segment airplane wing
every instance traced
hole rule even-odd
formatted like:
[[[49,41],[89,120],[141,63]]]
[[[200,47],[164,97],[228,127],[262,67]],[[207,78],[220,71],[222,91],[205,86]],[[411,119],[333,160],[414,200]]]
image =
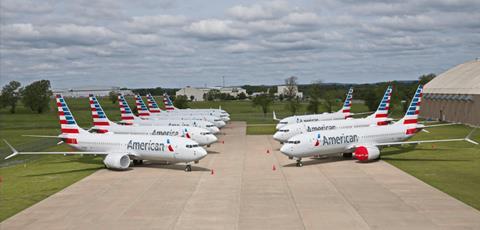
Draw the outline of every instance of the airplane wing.
[[[60,152],[20,152],[16,150],[13,146],[4,139],[3,141],[5,142],[12,151],[13,153],[8,156],[4,158],[5,160],[13,157],[17,155],[38,155],[36,154],[43,155],[63,155],[67,154],[86,155],[107,155],[112,153],[110,152],[88,152],[90,151],[80,152],[81,151],[75,152],[68,151]],[[133,154],[128,154],[131,155],[135,155]]]

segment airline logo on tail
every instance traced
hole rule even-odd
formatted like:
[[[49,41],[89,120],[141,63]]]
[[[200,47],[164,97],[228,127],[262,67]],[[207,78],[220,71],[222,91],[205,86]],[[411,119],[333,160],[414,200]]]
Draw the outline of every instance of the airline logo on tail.
[[[97,99],[94,95],[90,94],[89,97],[90,104],[93,121],[93,125],[100,128],[103,126],[108,126],[110,125],[109,120],[104,112]],[[105,133],[109,131],[106,129],[98,129],[98,132],[103,133]]]
[[[387,118],[388,116],[389,107],[391,98],[392,91],[393,91],[391,86],[388,86],[387,90],[386,90],[384,95],[376,112],[374,117],[377,118]],[[386,121],[381,121],[377,122],[377,125],[386,125],[389,123]]]
[[[131,121],[134,120],[134,115],[131,110],[124,96],[120,94],[119,96],[118,94],[118,100],[121,113],[121,120],[125,122],[127,123],[125,124],[130,124],[134,123]]]
[[[58,110],[58,114],[60,122],[61,128],[61,133],[68,137],[64,138],[64,142],[70,144],[77,144],[77,139],[71,137],[71,134],[79,134],[79,128],[64,99],[60,94],[56,94],[56,102]]]
[[[344,114],[346,119],[347,118],[351,117],[350,111],[351,109],[352,100],[353,96],[353,89],[352,86],[349,90],[347,95],[343,106],[342,111]]]
[[[160,113],[161,111],[153,96],[150,94],[148,94],[146,95],[148,108],[151,113]]]
[[[169,96],[165,93],[163,96],[163,101],[165,108],[165,110],[174,110],[175,108]]]
[[[422,85],[419,85],[411,102],[403,119],[403,124],[406,125],[416,125],[418,121],[418,114],[419,114],[422,95],[423,87]],[[411,128],[407,129],[406,134],[413,134],[418,131],[416,127],[415,128]]]
[[[135,95],[136,103],[138,114],[139,117],[146,117],[150,116],[150,112],[148,111],[147,107],[144,102],[140,95]]]

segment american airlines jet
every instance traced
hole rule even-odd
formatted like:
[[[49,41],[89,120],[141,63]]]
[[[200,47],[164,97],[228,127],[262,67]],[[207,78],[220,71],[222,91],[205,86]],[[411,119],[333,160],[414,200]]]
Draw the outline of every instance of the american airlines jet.
[[[155,99],[151,94],[147,94],[146,96],[147,100],[147,106],[150,113],[154,114],[159,113],[163,113],[179,115],[206,115],[211,116],[218,117],[224,121],[226,122],[230,120],[229,115],[218,110],[208,109],[210,110],[198,109],[180,109],[168,110],[162,111],[158,105]],[[166,101],[168,102],[166,103],[172,103],[170,102]]]
[[[365,118],[355,119],[333,120],[327,120],[311,122],[305,122],[286,125],[282,127],[274,134],[273,138],[281,143],[285,142],[292,137],[304,133],[308,133],[326,130],[353,128],[365,127],[379,125],[386,125],[392,120],[386,116],[388,116],[390,102],[392,89],[389,85],[383,96],[378,108],[375,113]]]
[[[229,121],[230,114],[224,110],[220,109],[222,108],[216,109],[179,109],[174,106],[173,103],[168,95],[165,93],[163,96],[163,100],[164,106],[166,111],[174,112],[176,111],[180,111],[184,110],[189,111],[195,110],[196,111],[212,111],[216,113],[219,112],[222,118],[225,117],[227,117]]]
[[[198,127],[206,129],[214,134],[219,133],[220,129],[210,122],[206,121],[196,120],[181,120],[173,118],[170,120],[148,120],[142,119],[134,115],[125,98],[123,95],[118,95],[118,101],[121,113],[121,122],[123,125],[144,126],[179,126]]]
[[[352,114],[350,112],[352,101],[353,88],[350,88],[347,95],[344,103],[342,109],[336,112],[332,113],[313,114],[307,115],[297,115],[288,117],[281,119],[282,120],[277,119],[274,112],[274,120],[279,120],[279,122],[276,127],[277,131],[284,126],[289,124],[293,124],[305,122],[311,122],[325,120],[332,120],[345,119],[351,117]]]
[[[172,119],[185,120],[200,120],[207,121],[212,123],[219,128],[220,128],[226,125],[226,124],[221,118],[213,116],[207,115],[191,115],[175,114],[161,113],[163,114],[157,113],[150,113],[150,112],[144,102],[140,95],[136,95],[135,97],[138,114],[140,118],[150,120],[168,120]]]
[[[62,133],[58,136],[39,136],[46,137],[60,138],[65,143],[83,152],[19,152],[12,147],[9,143],[5,141],[14,153],[4,158],[7,159],[13,157],[19,154],[78,154],[105,155],[104,163],[107,168],[119,170],[124,170],[128,168],[130,164],[130,160],[139,161],[147,160],[156,161],[161,161],[173,163],[186,163],[185,171],[191,171],[191,162],[196,163],[207,155],[207,151],[198,145],[198,143],[190,139],[180,137],[166,136],[127,135],[105,134],[90,133],[78,126],[64,99],[61,95],[57,95],[56,98]]]
[[[466,141],[478,145],[478,144],[470,139],[472,132],[465,138],[461,139],[448,139],[415,141],[405,141],[426,126],[421,125],[417,122],[422,94],[422,86],[419,86],[404,117],[394,124],[386,126],[380,126],[346,129],[329,130],[302,134],[292,137],[281,147],[280,151],[291,159],[296,159],[298,168],[302,166],[301,158],[317,155],[325,155],[347,153],[353,153],[353,156],[360,161],[368,161],[380,158],[380,147],[408,144],[461,141]]]
[[[201,146],[205,145],[209,146],[213,143],[217,141],[217,137],[207,130],[202,128],[195,127],[177,126],[136,126],[120,125],[113,122],[109,120],[97,99],[94,95],[90,95],[89,98],[94,127],[97,132],[102,133],[111,132],[117,134],[128,134],[151,135],[176,136],[189,138],[197,142]]]

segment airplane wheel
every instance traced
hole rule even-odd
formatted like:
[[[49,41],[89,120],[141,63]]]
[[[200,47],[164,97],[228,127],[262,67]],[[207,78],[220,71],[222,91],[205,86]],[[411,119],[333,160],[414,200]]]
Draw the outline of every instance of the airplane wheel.
[[[141,165],[143,165],[143,160],[138,160],[138,164]]]
[[[290,156],[287,158],[291,160],[294,158]]]
[[[343,153],[343,158],[352,158],[352,153]]]
[[[191,172],[192,170],[191,165],[186,165],[185,170],[185,172]]]
[[[298,167],[302,167],[303,165],[304,164],[300,161],[297,161],[296,166]]]

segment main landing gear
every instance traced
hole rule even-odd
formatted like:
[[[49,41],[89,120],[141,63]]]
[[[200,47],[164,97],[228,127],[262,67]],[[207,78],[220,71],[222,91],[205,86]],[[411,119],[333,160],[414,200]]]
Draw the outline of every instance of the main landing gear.
[[[191,166],[189,163],[187,166],[186,164],[185,171],[186,172],[191,172],[192,170]]]
[[[132,163],[133,163],[134,167],[136,165],[142,165],[143,164],[143,160],[136,160],[134,159]]]
[[[302,167],[303,165],[302,160],[301,162],[301,158],[300,158],[296,160],[296,166],[298,167]]]

